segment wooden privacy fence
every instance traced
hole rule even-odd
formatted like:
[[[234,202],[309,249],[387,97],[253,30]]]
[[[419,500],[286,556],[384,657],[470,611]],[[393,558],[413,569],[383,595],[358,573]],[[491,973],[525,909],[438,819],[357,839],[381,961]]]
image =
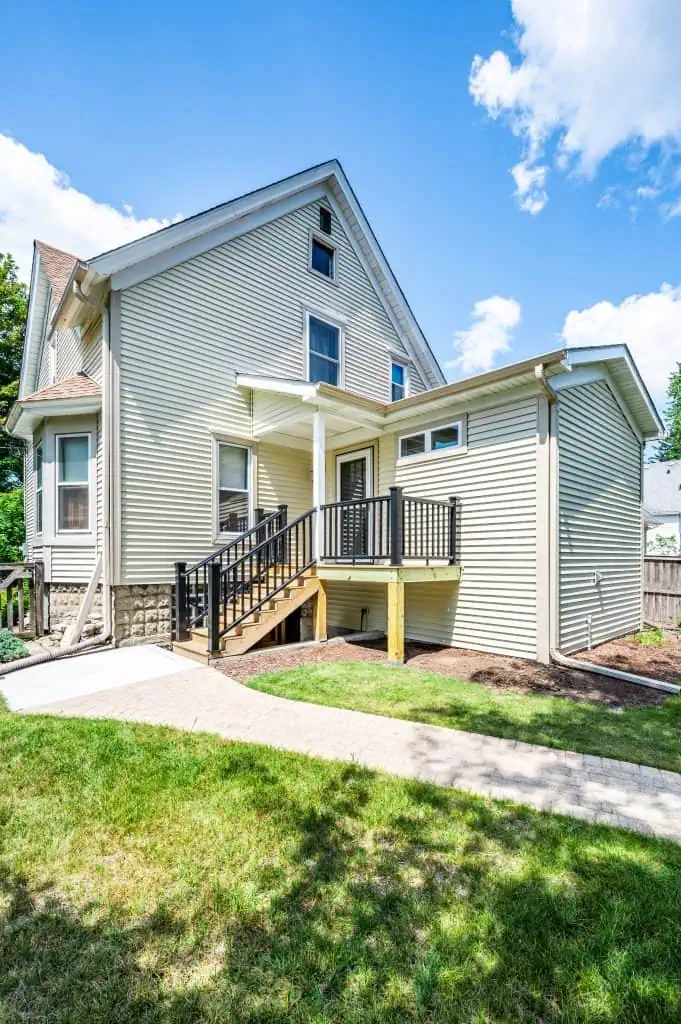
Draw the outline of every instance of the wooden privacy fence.
[[[681,625],[681,556],[646,556],[644,560],[644,621],[668,627]]]
[[[44,631],[44,570],[42,561],[21,563],[0,563],[0,626],[24,636],[41,636]]]

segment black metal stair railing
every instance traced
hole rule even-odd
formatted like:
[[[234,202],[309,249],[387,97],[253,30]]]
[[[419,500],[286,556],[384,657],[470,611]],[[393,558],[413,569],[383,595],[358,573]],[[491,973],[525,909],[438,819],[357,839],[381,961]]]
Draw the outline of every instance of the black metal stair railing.
[[[211,564],[208,574],[208,597],[207,608],[208,650],[212,653],[219,651],[221,638],[240,626],[247,618],[260,610],[315,563],[314,550],[314,535],[315,509],[305,513],[221,569],[217,563]]]
[[[175,639],[185,640],[191,627],[204,626],[208,611],[208,584],[211,566],[216,565],[222,570],[231,563],[244,556],[249,550],[265,541],[284,526],[287,520],[287,505],[279,505],[275,512],[267,512],[262,509],[255,509],[255,525],[207,556],[188,567],[185,562],[175,562]]]

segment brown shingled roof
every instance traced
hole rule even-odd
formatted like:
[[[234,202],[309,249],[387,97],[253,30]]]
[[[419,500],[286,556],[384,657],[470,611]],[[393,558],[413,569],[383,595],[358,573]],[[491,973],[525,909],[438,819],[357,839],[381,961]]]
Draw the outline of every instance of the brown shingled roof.
[[[41,264],[52,287],[50,310],[50,315],[54,312],[63,294],[75,266],[79,261],[78,257],[36,240],[35,244],[40,256]]]
[[[101,388],[97,383],[85,374],[78,374],[64,379],[31,394],[20,400],[22,404],[37,401],[43,401],[63,399],[70,399],[88,397],[101,397]]]

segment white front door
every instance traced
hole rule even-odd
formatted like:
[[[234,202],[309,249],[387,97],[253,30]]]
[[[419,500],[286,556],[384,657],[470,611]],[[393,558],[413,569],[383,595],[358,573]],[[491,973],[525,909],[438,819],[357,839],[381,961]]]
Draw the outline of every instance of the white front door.
[[[373,519],[371,505],[364,500],[373,496],[373,448],[367,448],[336,457],[336,487],[337,501],[353,503],[340,510],[339,537],[340,549],[338,553],[341,557],[358,558],[367,558],[371,556],[371,534],[370,525]]]

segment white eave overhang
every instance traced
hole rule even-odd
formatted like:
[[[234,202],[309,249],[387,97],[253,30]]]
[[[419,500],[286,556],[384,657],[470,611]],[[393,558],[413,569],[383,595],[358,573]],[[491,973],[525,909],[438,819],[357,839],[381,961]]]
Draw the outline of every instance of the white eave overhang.
[[[7,421],[6,431],[16,437],[30,440],[37,429],[45,418],[55,417],[79,416],[97,413],[101,409],[102,401],[101,396],[93,395],[85,397],[75,398],[61,398],[41,400],[33,400],[26,402],[17,401],[10,411]]]

